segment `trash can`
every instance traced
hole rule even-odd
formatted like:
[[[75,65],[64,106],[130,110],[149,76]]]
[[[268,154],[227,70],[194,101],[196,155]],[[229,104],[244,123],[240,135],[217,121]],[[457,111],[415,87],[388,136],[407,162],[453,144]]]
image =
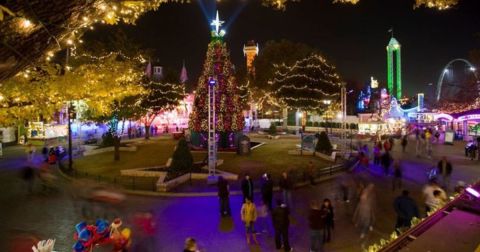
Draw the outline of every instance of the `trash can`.
[[[237,153],[240,155],[248,155],[250,152],[250,140],[247,136],[243,135],[240,139]]]

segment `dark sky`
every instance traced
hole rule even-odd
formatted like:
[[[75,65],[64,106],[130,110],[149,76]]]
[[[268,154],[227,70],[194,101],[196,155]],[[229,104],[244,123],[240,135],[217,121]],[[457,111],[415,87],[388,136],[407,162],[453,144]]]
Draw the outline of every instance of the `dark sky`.
[[[332,0],[305,0],[289,4],[286,11],[277,11],[271,8],[262,7],[258,0],[229,0],[217,3],[221,18],[228,24],[226,39],[234,65],[244,64],[242,49],[245,42],[252,39],[260,43],[260,50],[266,41],[284,39],[305,43],[319,49],[329,60],[335,64],[344,79],[366,82],[372,74],[382,83],[386,83],[386,46],[390,37],[387,31],[393,26],[395,36],[402,46],[402,63],[403,83],[410,95],[415,91],[424,89],[427,83],[435,83],[444,65],[451,59],[468,57],[468,52],[474,48],[480,48],[480,40],[474,36],[480,29],[480,0],[461,0],[459,5],[447,11],[440,11],[424,8],[413,10],[413,0],[362,0],[356,5],[331,4]],[[126,28],[128,34],[147,48],[153,48],[162,65],[180,68],[184,58],[191,80],[196,80],[201,71],[210,34],[210,28],[199,1],[203,2],[203,8],[212,17],[216,8],[213,0],[199,0],[189,4],[179,4],[171,3],[163,5],[156,11],[147,13],[139,19],[136,26]]]

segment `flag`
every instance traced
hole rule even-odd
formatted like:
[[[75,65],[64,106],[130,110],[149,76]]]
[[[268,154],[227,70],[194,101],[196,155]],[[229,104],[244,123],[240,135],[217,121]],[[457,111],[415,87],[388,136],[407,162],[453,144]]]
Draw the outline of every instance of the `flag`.
[[[149,60],[149,64],[148,62],[145,72],[145,75],[150,78],[151,78],[152,72],[151,62]]]
[[[187,80],[188,82],[188,78],[187,71],[185,66],[185,62],[183,62],[183,66],[180,74],[180,83],[182,83],[182,84],[186,83]]]

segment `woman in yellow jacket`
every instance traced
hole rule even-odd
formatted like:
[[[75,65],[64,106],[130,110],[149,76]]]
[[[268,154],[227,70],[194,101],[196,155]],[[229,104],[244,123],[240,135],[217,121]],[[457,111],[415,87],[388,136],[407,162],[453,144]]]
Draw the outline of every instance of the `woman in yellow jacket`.
[[[254,222],[256,221],[257,217],[257,213],[255,205],[249,198],[246,198],[245,204],[244,202],[241,209],[241,220],[245,223],[246,231],[246,236],[247,244],[250,244],[250,235],[251,235],[256,245],[257,243],[258,245],[254,228]]]

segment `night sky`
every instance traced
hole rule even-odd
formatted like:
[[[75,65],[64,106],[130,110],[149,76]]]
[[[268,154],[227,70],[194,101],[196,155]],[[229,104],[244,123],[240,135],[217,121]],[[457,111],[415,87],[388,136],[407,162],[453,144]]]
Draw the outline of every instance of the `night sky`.
[[[216,4],[213,0],[201,0],[186,4],[171,3],[163,5],[156,11],[147,13],[139,19],[136,26],[124,26],[126,33],[144,47],[153,49],[156,57],[162,65],[179,69],[184,59],[191,79],[194,83],[201,72],[206,50],[210,37],[210,26],[205,15],[214,16],[215,8],[219,9],[221,18],[227,22],[227,34],[225,39],[230,50],[233,63],[237,65],[244,64],[242,49],[245,42],[252,39],[258,42],[261,49],[266,41],[285,39],[297,42],[303,42],[318,49],[336,66],[343,79],[366,83],[373,74],[384,85],[386,81],[386,46],[390,37],[388,31],[390,27],[394,27],[394,35],[402,46],[402,72],[405,91],[410,95],[418,91],[423,91],[428,83],[435,83],[444,65],[453,58],[466,58],[471,49],[480,47],[480,37],[475,35],[480,31],[480,0],[461,0],[459,5],[447,11],[440,11],[424,8],[413,10],[413,0],[362,0],[356,5],[332,4],[330,0],[305,0],[289,4],[286,11],[279,11],[261,6],[260,1],[244,0],[228,0]]]

